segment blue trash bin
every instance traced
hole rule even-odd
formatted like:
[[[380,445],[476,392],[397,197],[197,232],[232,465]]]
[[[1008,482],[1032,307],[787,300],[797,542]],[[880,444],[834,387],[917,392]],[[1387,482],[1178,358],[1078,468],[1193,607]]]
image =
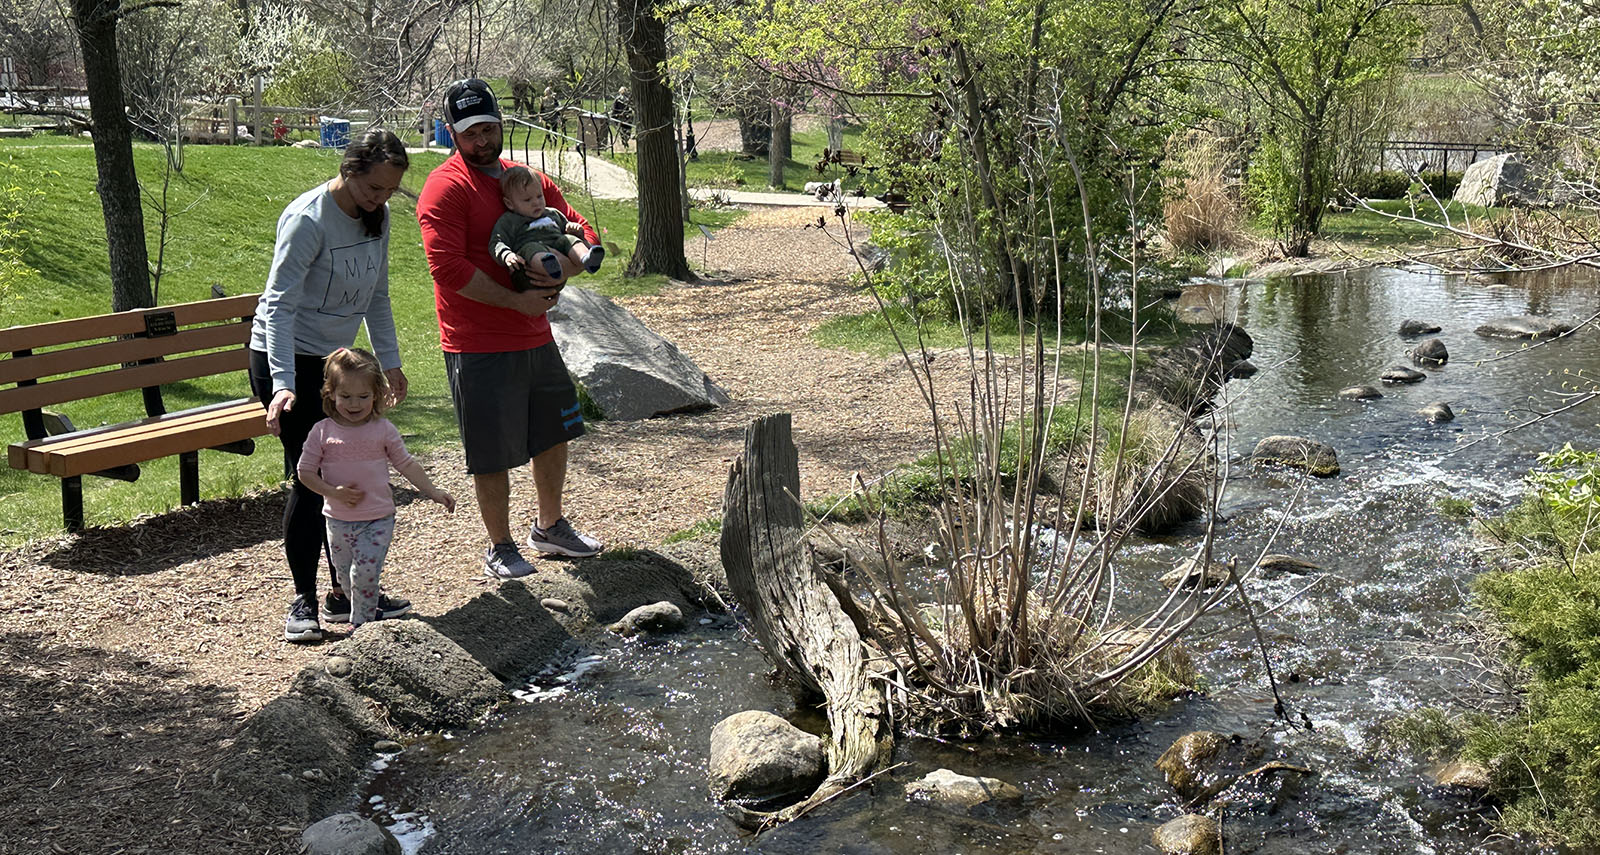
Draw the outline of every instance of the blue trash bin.
[[[350,121],[332,117],[321,117],[320,122],[320,143],[325,148],[345,149],[348,145],[350,140]]]
[[[443,120],[439,119],[435,119],[434,126],[434,140],[437,145],[448,148],[453,146],[453,140],[449,131]]]

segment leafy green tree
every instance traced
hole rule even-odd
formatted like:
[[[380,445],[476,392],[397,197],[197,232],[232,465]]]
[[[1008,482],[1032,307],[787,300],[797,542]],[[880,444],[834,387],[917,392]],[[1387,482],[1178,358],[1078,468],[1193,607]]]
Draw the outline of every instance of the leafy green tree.
[[[1334,192],[1339,116],[1362,86],[1396,73],[1419,33],[1412,0],[1218,0],[1197,32],[1213,57],[1234,67],[1245,91],[1246,106],[1256,124],[1249,134],[1262,140],[1251,162],[1250,187],[1261,212],[1278,234],[1288,255],[1305,256]]]
[[[1078,268],[1088,249],[1081,206],[1064,203],[1051,208],[1048,198],[1077,200],[1080,178],[1089,195],[1091,220],[1123,232],[1140,201],[1125,189],[1150,177],[1166,134],[1183,117],[1173,105],[1176,47],[1170,39],[1175,0],[1002,1],[980,4],[950,0],[915,0],[894,6],[864,0],[774,1],[769,15],[753,21],[741,10],[702,6],[693,20],[723,52],[774,78],[850,99],[868,122],[867,156],[879,182],[910,199],[910,229],[940,225],[939,245],[970,265],[990,305],[1045,308],[1060,269]],[[1065,265],[1052,255],[1062,251],[1070,258]]]

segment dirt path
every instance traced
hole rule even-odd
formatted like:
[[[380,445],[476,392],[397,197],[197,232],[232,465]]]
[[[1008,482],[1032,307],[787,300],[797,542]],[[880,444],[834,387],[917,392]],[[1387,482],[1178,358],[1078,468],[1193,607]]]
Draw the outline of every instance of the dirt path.
[[[195,793],[210,787],[210,758],[233,737],[240,722],[285,690],[297,670],[327,654],[331,645],[290,645],[280,639],[290,586],[279,548],[280,493],[203,504],[125,527],[51,539],[0,555],[0,723],[5,735],[7,772],[0,781],[0,852],[266,852],[287,832],[231,827],[229,816],[197,815]],[[598,423],[574,448],[567,494],[569,515],[613,546],[654,546],[670,533],[718,515],[729,462],[742,450],[742,429],[757,414],[793,412],[804,497],[847,491],[852,472],[871,477],[927,448],[927,417],[909,373],[897,361],[817,348],[808,333],[827,317],[871,309],[871,299],[847,286],[853,262],[828,236],[803,226],[815,213],[789,209],[757,211],[710,242],[706,260],[722,277],[621,302],[678,345],[730,393],[735,403],[710,413],[630,423]],[[412,599],[419,615],[436,615],[462,604],[491,583],[479,574],[483,535],[457,450],[427,461],[434,478],[464,500],[453,518],[424,501],[402,503],[385,586]],[[514,475],[513,519],[524,523],[533,516],[532,483],[524,471]],[[540,562],[542,572],[562,572],[561,562]]]

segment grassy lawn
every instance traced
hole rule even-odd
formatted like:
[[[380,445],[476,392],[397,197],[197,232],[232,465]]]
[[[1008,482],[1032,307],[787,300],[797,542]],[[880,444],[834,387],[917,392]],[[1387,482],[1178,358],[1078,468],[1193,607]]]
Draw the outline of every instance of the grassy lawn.
[[[1475,221],[1490,213],[1490,209],[1450,201],[1445,204],[1443,215],[1432,199],[1424,198],[1413,203],[1406,200],[1375,200],[1368,203],[1381,214],[1359,209],[1351,212],[1333,212],[1324,216],[1321,239],[1378,248],[1391,248],[1409,245],[1440,245],[1454,243],[1454,237],[1422,223],[1394,219],[1383,215],[1412,216],[1430,222],[1443,222],[1446,215],[1452,224],[1460,225],[1469,217]]]
[[[769,166],[767,158],[745,158],[737,152],[702,152],[699,158],[688,162],[686,172],[687,183],[692,187],[707,187],[761,191],[769,189]],[[783,178],[785,187],[791,190],[801,190],[806,182],[824,180],[844,176],[847,188],[864,181],[872,191],[870,172],[848,178],[839,167],[832,167],[824,174],[819,174],[815,167],[827,145],[826,131],[820,130],[794,133],[792,137],[792,158],[785,162]],[[633,171],[636,167],[635,157],[631,152],[606,153],[606,158]],[[855,149],[859,146],[861,129],[849,126],[844,133],[844,148]]]
[[[276,221],[284,206],[306,190],[336,173],[339,152],[288,148],[194,146],[187,148],[185,170],[172,182],[172,208],[187,211],[173,220],[157,302],[167,304],[205,299],[216,282],[230,295],[259,292],[270,264]],[[24,262],[34,270],[0,298],[0,327],[105,313],[110,310],[110,289],[102,213],[96,199],[93,148],[35,147],[19,142],[0,142],[0,158],[11,157],[41,194],[32,200],[22,216]],[[414,155],[402,192],[394,196],[389,284],[411,396],[391,416],[416,453],[459,442],[440,358],[431,279],[422,252],[412,196],[443,155]],[[145,463],[143,478],[132,484],[95,478],[83,480],[88,525],[110,525],[175,508],[178,498],[176,458]],[[638,215],[633,204],[589,199],[572,189],[570,200],[619,250],[601,273],[575,283],[612,296],[653,292],[666,283],[663,276],[626,280],[621,274],[635,242]],[[7,469],[0,469],[0,497],[7,509],[0,547],[61,531],[58,480]],[[278,485],[283,461],[275,438],[264,437],[251,457],[202,451],[201,491],[204,498],[236,495]],[[126,394],[59,406],[79,428],[142,416],[137,394]],[[168,389],[169,410],[247,395],[248,382],[243,373]],[[159,188],[163,157],[159,147],[138,145],[134,157],[145,185]],[[20,414],[0,416],[0,433],[8,443],[24,438]],[[157,223],[147,208],[146,223],[152,249],[156,244]],[[737,214],[697,217],[713,226],[725,224]],[[699,241],[698,227],[686,228]]]

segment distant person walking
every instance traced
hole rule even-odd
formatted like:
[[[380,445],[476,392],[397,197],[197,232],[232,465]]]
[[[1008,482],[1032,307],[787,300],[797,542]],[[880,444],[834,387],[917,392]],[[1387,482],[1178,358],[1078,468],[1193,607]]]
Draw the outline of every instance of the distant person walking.
[[[332,351],[352,344],[363,322],[385,375],[393,404],[403,400],[407,392],[389,296],[388,265],[390,222],[387,200],[400,185],[409,163],[403,143],[391,132],[373,128],[347,147],[335,177],[292,201],[278,219],[273,261],[252,323],[250,363],[251,387],[266,407],[266,423],[283,445],[286,478],[294,479],[284,512],[284,550],[296,592],[285,621],[284,639],[296,642],[321,641],[316,576],[327,545],[322,496],[303,484],[296,471],[308,433],[319,420],[324,358]],[[334,622],[349,620],[351,604],[334,575],[323,616]],[[401,616],[411,610],[408,600],[380,596],[379,607],[385,617]]]
[[[484,573],[495,578],[518,578],[534,572],[511,534],[509,471],[529,462],[536,492],[537,514],[525,542],[536,551],[584,558],[601,552],[602,543],[576,530],[563,515],[563,499],[569,442],[585,433],[576,391],[551,334],[546,312],[556,304],[565,278],[583,270],[566,255],[551,255],[561,265],[563,277],[553,277],[538,264],[525,267],[529,290],[514,289],[508,268],[490,256],[490,235],[504,211],[500,176],[516,164],[502,160],[503,126],[493,94],[484,81],[470,78],[453,84],[446,95],[445,114],[456,152],[429,175],[416,205],[424,249],[434,281],[442,349],[465,454],[489,543],[484,559]],[[567,203],[558,187],[546,176],[535,173],[545,205],[580,227],[587,245],[599,244],[595,229]]]
[[[627,87],[620,87],[611,105],[610,117],[617,126],[620,144],[623,148],[627,147],[631,131],[634,114],[633,108]]]

